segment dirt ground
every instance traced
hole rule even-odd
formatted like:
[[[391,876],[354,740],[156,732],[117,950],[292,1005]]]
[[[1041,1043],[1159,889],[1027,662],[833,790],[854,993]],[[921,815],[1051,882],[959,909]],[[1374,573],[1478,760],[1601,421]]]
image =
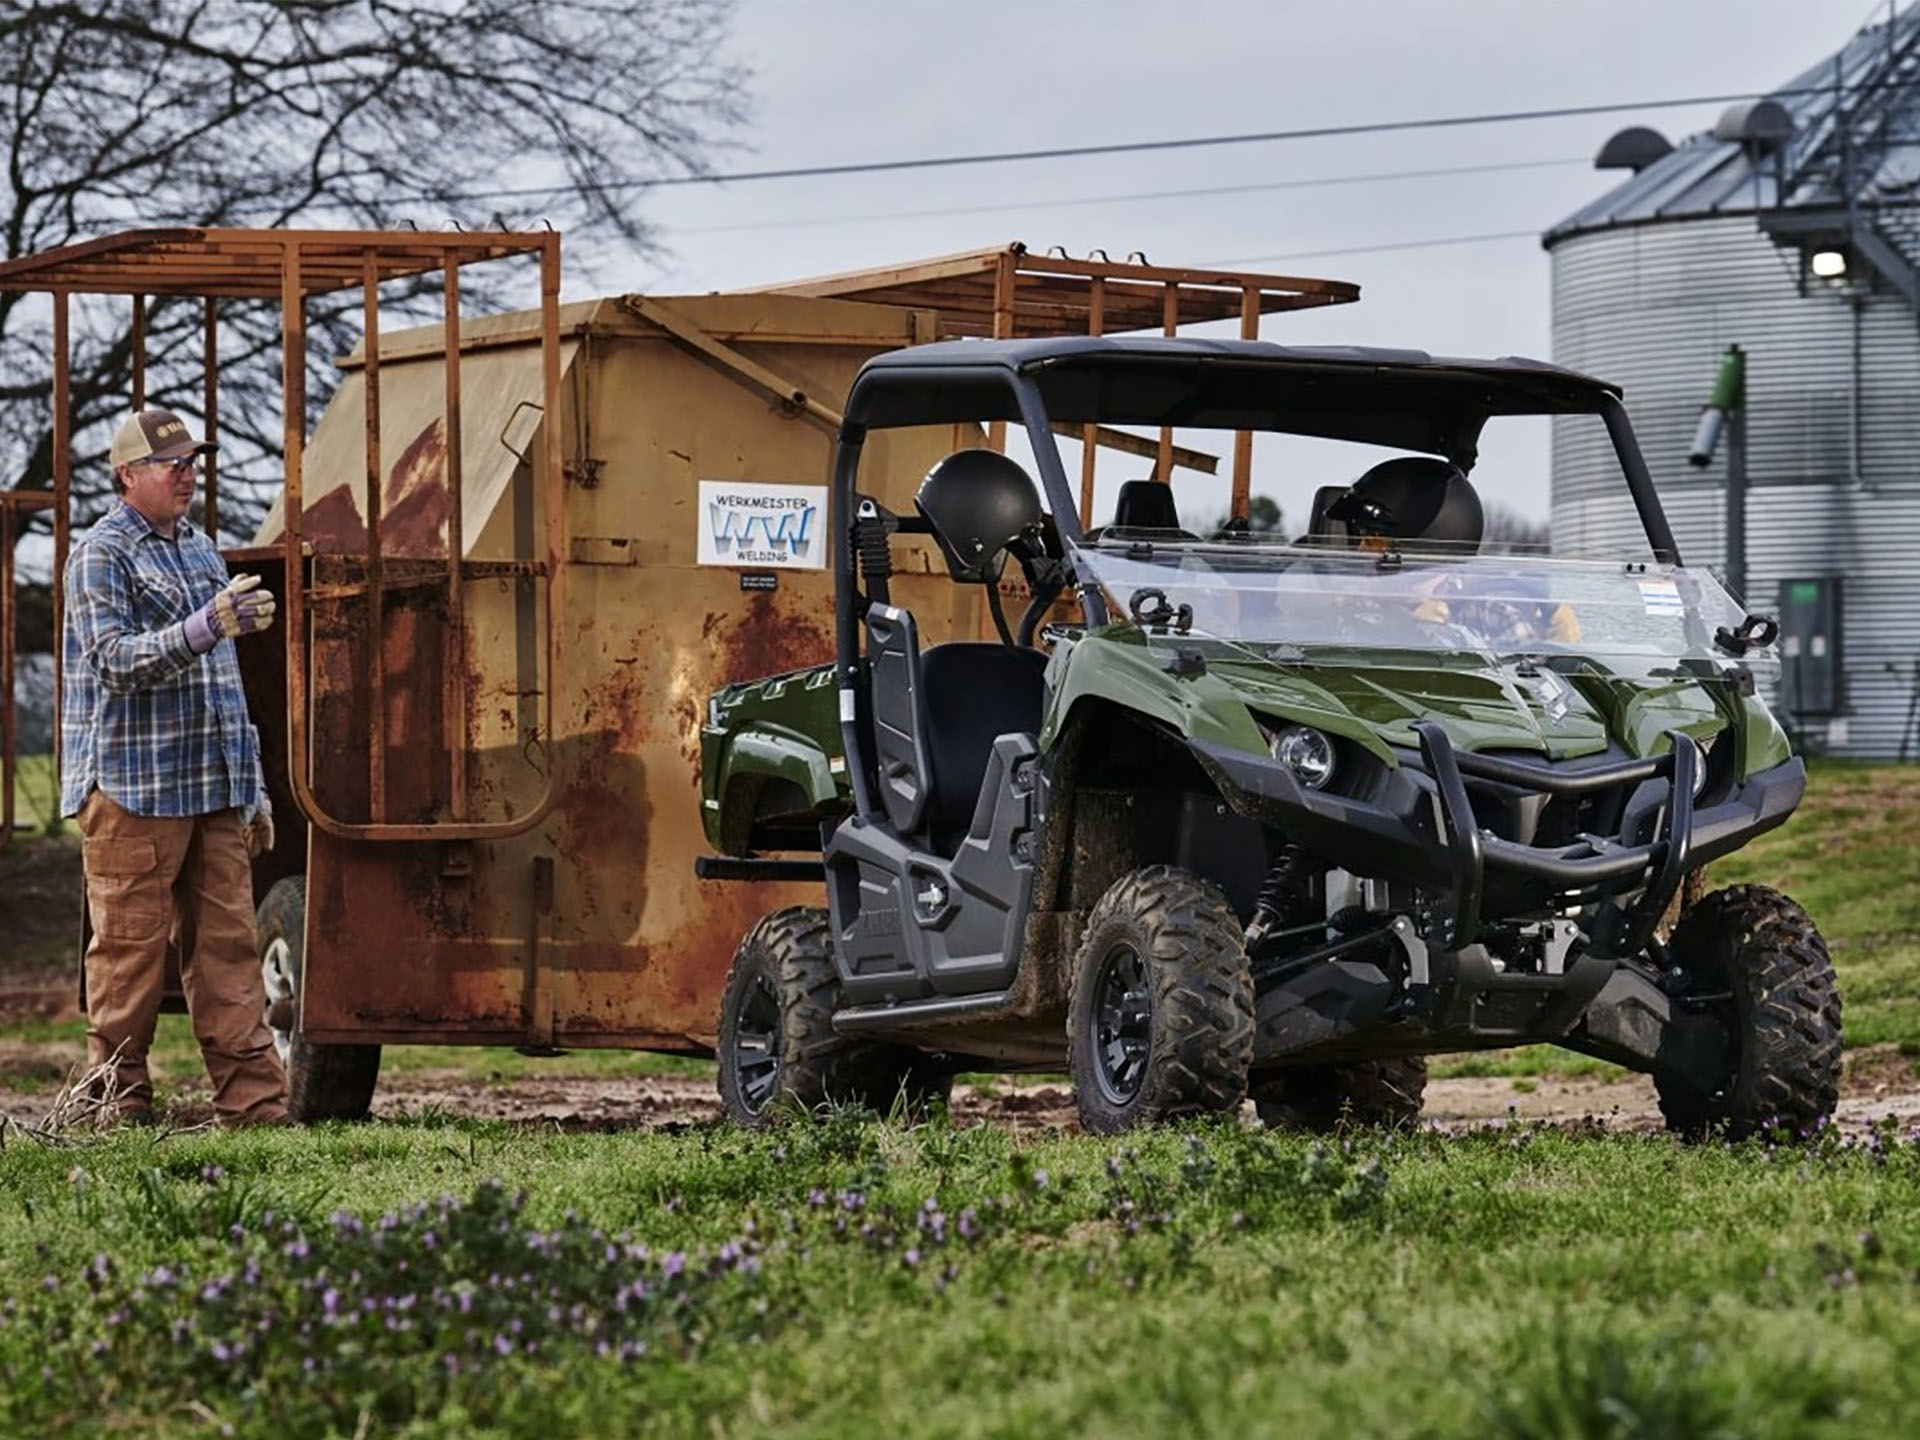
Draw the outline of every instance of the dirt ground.
[[[374,1102],[374,1119],[420,1116],[473,1117],[584,1131],[668,1130],[716,1122],[721,1109],[710,1078],[699,1076],[607,1079],[560,1075],[501,1082],[450,1070],[412,1072],[382,1083]],[[1590,1126],[1639,1134],[1659,1131],[1661,1122],[1651,1082],[1640,1075],[1617,1080],[1547,1075],[1520,1079],[1492,1077],[1435,1080],[1428,1087],[1423,1120],[1448,1129],[1511,1121]],[[1838,1120],[1843,1127],[1858,1130],[1892,1117],[1904,1128],[1920,1126],[1920,1085],[1910,1063],[1890,1047],[1850,1055]],[[952,1113],[958,1124],[992,1123],[1020,1130],[1069,1131],[1076,1129],[1072,1094],[1063,1085],[1006,1080],[981,1087],[962,1085],[956,1092]],[[26,1127],[39,1122],[53,1101],[50,1089],[77,1059],[73,1046],[0,1042],[0,1116]],[[183,1128],[212,1118],[202,1090],[191,1090],[168,1110],[168,1123]],[[9,1089],[9,1081],[35,1083],[35,1094]]]

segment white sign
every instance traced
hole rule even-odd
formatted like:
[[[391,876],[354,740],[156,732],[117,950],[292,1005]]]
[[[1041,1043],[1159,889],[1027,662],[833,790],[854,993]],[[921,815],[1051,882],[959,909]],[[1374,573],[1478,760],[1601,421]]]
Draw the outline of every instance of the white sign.
[[[697,555],[698,564],[761,569],[825,569],[828,561],[827,486],[760,483],[756,482],[701,480],[699,484]]]

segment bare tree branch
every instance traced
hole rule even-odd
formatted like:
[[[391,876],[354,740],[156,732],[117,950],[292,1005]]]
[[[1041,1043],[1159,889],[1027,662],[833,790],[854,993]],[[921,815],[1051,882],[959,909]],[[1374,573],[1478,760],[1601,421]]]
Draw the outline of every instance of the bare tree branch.
[[[393,196],[418,213],[472,230],[493,223],[502,201],[467,197],[517,183],[565,186],[538,199],[538,213],[503,212],[509,226],[531,229],[545,219],[570,233],[570,258],[652,247],[651,231],[630,200],[651,179],[706,172],[743,114],[744,72],[725,57],[732,0],[84,0],[11,0],[0,9],[0,125],[6,132],[0,214],[8,258],[143,224],[399,227]],[[249,534],[278,482],[279,315],[273,305],[222,303],[222,527],[230,539]],[[77,524],[103,508],[109,489],[103,456],[112,423],[128,407],[131,369],[125,301],[73,303],[72,407]],[[0,485],[44,486],[51,475],[49,313],[41,301],[0,293]],[[147,358],[148,398],[198,417],[203,313],[197,300],[156,300],[149,308]],[[316,297],[307,319],[316,394],[328,390],[332,359],[357,339],[359,297]],[[405,316],[417,299],[428,314],[438,295],[438,279],[382,287],[382,309]],[[462,286],[473,309],[498,308],[506,296],[484,268]]]

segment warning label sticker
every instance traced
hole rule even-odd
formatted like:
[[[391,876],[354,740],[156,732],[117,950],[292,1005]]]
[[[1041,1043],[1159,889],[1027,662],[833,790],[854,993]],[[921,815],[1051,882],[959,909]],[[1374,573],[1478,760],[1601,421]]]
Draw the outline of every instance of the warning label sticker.
[[[1679,617],[1685,614],[1684,607],[1676,582],[1670,580],[1642,578],[1637,581],[1645,612],[1649,615]]]

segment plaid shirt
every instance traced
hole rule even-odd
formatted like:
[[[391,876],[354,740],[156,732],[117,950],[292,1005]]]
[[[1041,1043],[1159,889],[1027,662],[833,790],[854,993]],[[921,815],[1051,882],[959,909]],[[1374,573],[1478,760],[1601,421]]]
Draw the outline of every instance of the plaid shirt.
[[[234,644],[223,640],[204,656],[190,649],[183,622],[229,582],[227,568],[213,541],[182,518],[165,538],[123,500],[96,523],[74,548],[66,568],[62,721],[63,815],[75,815],[95,786],[132,814],[173,817],[207,814],[234,807],[250,811],[262,802],[259,741],[248,715]]]

